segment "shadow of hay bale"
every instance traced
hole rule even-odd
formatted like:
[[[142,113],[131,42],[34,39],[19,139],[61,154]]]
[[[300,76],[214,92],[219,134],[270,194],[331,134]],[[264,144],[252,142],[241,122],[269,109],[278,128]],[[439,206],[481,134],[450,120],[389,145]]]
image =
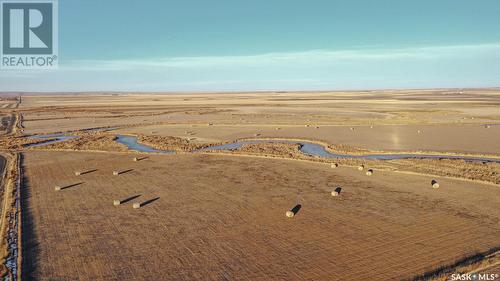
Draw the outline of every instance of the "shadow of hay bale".
[[[116,175],[114,176],[125,174],[130,172],[134,170],[132,169],[127,169],[129,170],[117,171],[113,171],[113,175]]]
[[[145,156],[147,157],[134,157],[133,160],[135,162],[137,162],[145,160],[149,158],[150,157]]]
[[[77,183],[65,186],[64,187],[56,186],[56,188],[59,187],[61,191],[62,190],[63,190],[79,186],[83,184],[84,184],[84,182],[81,182]]]
[[[290,218],[294,217],[300,210],[302,206],[300,205],[302,204],[297,204],[295,207],[285,213],[286,216]]]
[[[431,186],[436,189],[440,187],[439,183],[434,179],[431,181]]]
[[[140,193],[139,195],[135,195],[122,200],[119,200],[120,204],[124,204],[133,200],[141,196]]]
[[[331,192],[331,195],[335,197],[340,195],[340,194],[342,190],[342,189],[341,187],[337,187],[334,191]]]
[[[91,169],[93,170],[89,170],[82,172],[81,171],[81,175],[89,174],[95,172],[99,170],[95,169]]]
[[[142,207],[143,207],[152,203],[161,198],[159,197],[155,197],[157,198],[150,199],[145,201],[141,203],[139,203],[141,208]]]

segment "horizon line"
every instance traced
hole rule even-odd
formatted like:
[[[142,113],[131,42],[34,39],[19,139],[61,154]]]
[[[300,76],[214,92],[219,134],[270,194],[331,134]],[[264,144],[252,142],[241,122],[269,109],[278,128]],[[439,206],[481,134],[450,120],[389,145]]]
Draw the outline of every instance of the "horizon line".
[[[435,90],[439,91],[452,90],[460,90],[464,91],[477,90],[500,90],[500,85],[496,86],[472,87],[433,87],[411,88],[386,88],[356,89],[343,89],[321,90],[261,90],[251,91],[253,90],[231,91],[227,90],[215,91],[118,91],[120,90],[114,91],[6,91],[0,90],[0,94],[15,94],[26,95],[33,94],[223,94],[256,93],[308,93],[312,92],[317,93],[329,93],[352,92],[362,92],[385,91],[428,91]]]

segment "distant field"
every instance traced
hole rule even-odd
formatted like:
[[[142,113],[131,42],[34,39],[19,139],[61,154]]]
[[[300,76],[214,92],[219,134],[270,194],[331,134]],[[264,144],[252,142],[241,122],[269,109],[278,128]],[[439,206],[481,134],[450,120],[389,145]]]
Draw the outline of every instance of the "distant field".
[[[377,171],[371,178],[353,168],[341,167],[335,170],[323,164],[292,160],[282,160],[235,156],[197,155],[151,155],[147,160],[132,162],[133,154],[52,152],[25,152],[24,157],[24,185],[22,190],[23,276],[27,280],[179,280],[183,279],[200,280],[398,280],[411,277],[478,251],[484,251],[500,245],[500,190],[497,186],[438,178],[442,188],[435,190],[430,187],[432,177]],[[299,204],[303,206],[293,219],[285,218],[285,211]],[[113,200],[128,198],[141,195],[121,206],[113,206]],[[137,210],[132,209],[132,203],[157,199]],[[340,196],[334,199],[329,192],[338,186],[343,187]],[[112,176],[112,170],[133,170],[118,176]],[[74,171],[95,170],[87,175],[75,176]],[[54,185],[66,186],[79,184],[56,192]]]
[[[456,90],[401,91],[293,93],[237,93],[215,94],[171,94],[167,95],[141,94],[122,94],[112,95],[80,94],[25,96],[20,106],[26,133],[33,134],[75,130],[106,126],[123,126],[119,133],[188,137],[197,142],[233,141],[238,138],[258,137],[277,137],[311,139],[337,144],[345,144],[372,150],[399,151],[432,151],[500,155],[500,90],[485,89],[460,92]],[[494,124],[486,129],[483,124]]]

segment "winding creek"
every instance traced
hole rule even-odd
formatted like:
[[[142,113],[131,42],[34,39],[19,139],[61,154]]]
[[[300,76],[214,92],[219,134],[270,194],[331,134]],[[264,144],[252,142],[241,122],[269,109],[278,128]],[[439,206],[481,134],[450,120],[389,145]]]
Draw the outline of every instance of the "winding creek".
[[[115,141],[122,144],[127,146],[129,149],[141,152],[152,153],[158,153],[171,154],[176,152],[174,151],[164,150],[160,150],[153,148],[149,146],[138,143],[137,137],[132,136],[118,135]]]
[[[33,139],[42,140],[42,142],[26,145],[25,148],[34,147],[38,147],[45,146],[51,144],[62,142],[77,138],[77,136],[68,136],[60,134],[53,134],[49,135],[41,135],[31,136],[28,138]]]
[[[211,150],[235,150],[241,148],[243,145],[269,143],[286,144],[296,144],[300,145],[300,151],[304,154],[310,156],[324,158],[358,159],[379,160],[414,159],[442,159],[461,160],[479,162],[489,162],[500,163],[500,158],[495,158],[451,155],[441,154],[421,154],[401,153],[355,155],[334,153],[327,150],[325,146],[316,143],[304,141],[284,140],[242,140],[231,143],[212,146],[192,151],[193,153]],[[176,151],[165,150],[161,150],[139,143],[136,136],[121,135],[117,135],[116,142],[120,143],[126,146],[131,150],[148,153],[158,153],[171,154]],[[61,142],[77,138],[77,136],[70,136],[62,134],[31,136],[31,138],[45,140],[49,140],[44,142],[25,146],[26,148],[33,147],[41,147],[49,144]]]

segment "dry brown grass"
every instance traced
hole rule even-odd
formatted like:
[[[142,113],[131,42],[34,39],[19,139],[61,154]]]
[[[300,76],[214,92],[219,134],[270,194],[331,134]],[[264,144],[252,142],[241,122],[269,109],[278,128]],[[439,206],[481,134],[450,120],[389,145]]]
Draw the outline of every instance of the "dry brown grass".
[[[278,156],[294,158],[299,158],[302,153],[299,151],[300,145],[296,144],[276,144],[270,143],[266,144],[265,143],[261,144],[247,144],[243,146],[237,151],[250,154],[269,156]]]
[[[46,142],[52,140],[50,139],[44,139],[44,140],[28,138],[24,136],[5,136],[0,138],[0,149],[11,150],[17,150],[25,148],[25,146],[32,144],[34,144]]]
[[[48,149],[56,149],[79,150],[107,151],[126,151],[128,150],[126,146],[116,142],[116,136],[108,133],[98,132],[80,132],[73,134],[79,137],[78,138],[56,143],[50,144],[39,148]]]
[[[154,136],[139,135],[138,138],[138,142],[145,145],[161,150],[182,151],[187,152],[202,148],[211,145],[217,145],[215,144],[207,144],[195,143],[183,138],[169,136],[165,137],[159,136]]]
[[[440,160],[432,159],[422,159],[420,160],[402,160],[390,161],[394,168],[401,170],[413,171],[421,173],[430,174],[475,180],[488,181],[496,184],[500,184],[500,164],[496,163],[490,163],[484,164],[481,162],[468,162],[461,160],[448,160],[444,159]]]
[[[13,225],[10,219],[10,215],[14,208],[14,203],[16,199],[14,192],[16,188],[16,181],[18,177],[18,170],[17,172],[18,162],[17,155],[8,153],[1,153],[0,155],[5,162],[3,162],[0,168],[0,185],[1,189],[0,216],[0,275],[2,278],[8,275],[11,279],[13,274],[6,265],[6,261],[9,255],[9,247],[7,237],[8,233]],[[13,230],[17,232],[17,229]]]
[[[359,154],[368,153],[371,151],[357,147],[351,145],[341,144],[326,144],[327,150],[331,151],[335,153],[340,153]]]

